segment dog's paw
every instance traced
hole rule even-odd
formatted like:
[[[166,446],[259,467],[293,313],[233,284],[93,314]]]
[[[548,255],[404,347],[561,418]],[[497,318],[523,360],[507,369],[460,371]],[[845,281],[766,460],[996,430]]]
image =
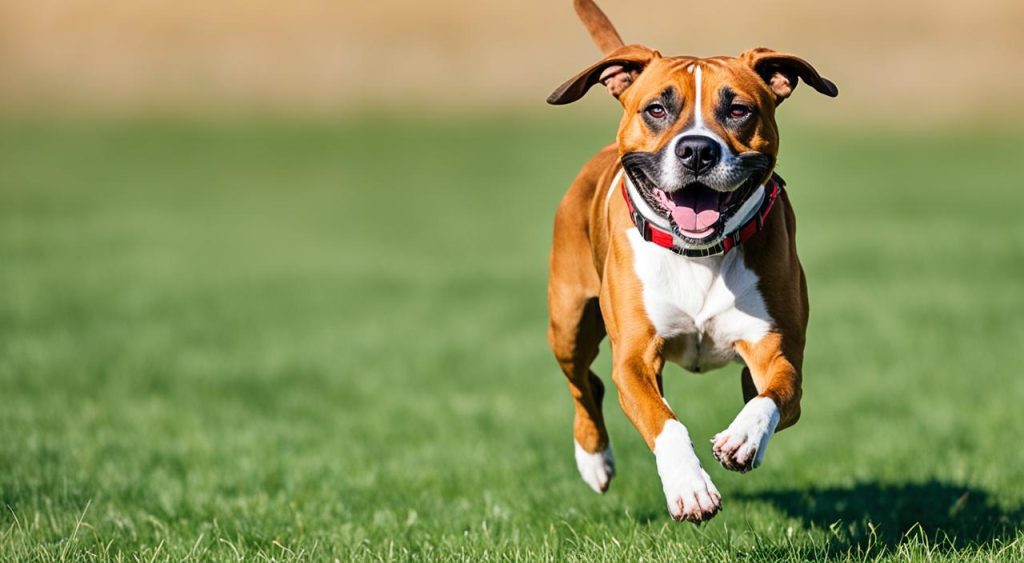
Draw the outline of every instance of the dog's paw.
[[[674,520],[699,523],[712,519],[721,509],[721,496],[708,475],[703,469],[698,467],[695,471],[689,469],[681,471],[667,480],[663,477],[663,485],[669,512]]]
[[[747,403],[727,429],[717,434],[711,439],[713,452],[717,460],[727,469],[739,472],[746,472],[760,466],[764,457],[768,442],[774,432],[779,420],[779,411],[773,400],[767,397],[756,397]]]
[[[606,492],[615,473],[614,460],[610,446],[600,452],[592,453],[586,451],[574,440],[576,464],[582,478],[594,491],[600,494]]]
[[[665,427],[654,443],[658,470],[662,483],[669,512],[676,521],[684,520],[697,523],[709,520],[721,509],[721,495],[706,472],[702,469],[693,449],[688,433],[683,425],[674,419],[666,422]]]

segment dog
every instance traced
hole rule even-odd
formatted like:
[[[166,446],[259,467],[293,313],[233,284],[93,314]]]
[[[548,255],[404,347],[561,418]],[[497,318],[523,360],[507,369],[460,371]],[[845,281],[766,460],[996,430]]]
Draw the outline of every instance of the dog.
[[[744,473],[761,465],[772,434],[796,423],[800,416],[803,353],[809,309],[805,276],[797,255],[795,215],[781,180],[774,172],[779,142],[775,111],[802,80],[819,93],[835,98],[839,89],[801,57],[758,47],[734,57],[667,57],[643,45],[627,45],[593,0],[575,0],[576,11],[605,57],[558,87],[546,101],[554,106],[574,102],[600,82],[624,108],[615,143],[602,150],[583,167],[556,210],[548,289],[550,346],[568,382],[575,408],[573,432],[577,467],[584,481],[599,494],[606,491],[614,474],[614,461],[602,410],[604,384],[590,367],[606,334],[612,346],[612,375],[622,409],[654,454],[669,512],[675,520],[706,522],[721,509],[721,496],[696,455],[689,433],[663,396],[662,369],[669,360],[692,372],[710,371],[733,361],[742,362],[741,387],[745,404],[730,425],[711,439],[713,455],[727,469]]]

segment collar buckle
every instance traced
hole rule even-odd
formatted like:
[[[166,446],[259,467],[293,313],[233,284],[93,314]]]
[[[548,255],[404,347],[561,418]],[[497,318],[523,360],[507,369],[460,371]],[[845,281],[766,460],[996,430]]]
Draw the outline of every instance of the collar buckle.
[[[631,212],[632,219],[642,238],[646,241],[651,241],[651,235],[648,229],[648,222],[639,211],[634,208]]]

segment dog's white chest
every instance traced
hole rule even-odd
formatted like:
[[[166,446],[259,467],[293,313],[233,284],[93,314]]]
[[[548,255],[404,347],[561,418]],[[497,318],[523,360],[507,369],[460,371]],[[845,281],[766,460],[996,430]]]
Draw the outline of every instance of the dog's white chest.
[[[643,300],[646,312],[657,333],[666,340],[666,358],[691,371],[706,371],[718,368],[737,358],[733,345],[739,341],[758,342],[771,328],[773,323],[758,288],[758,276],[744,264],[742,247],[735,249],[727,255],[702,258],[686,258],[645,241],[634,227],[627,232],[634,256],[634,267],[643,287]]]

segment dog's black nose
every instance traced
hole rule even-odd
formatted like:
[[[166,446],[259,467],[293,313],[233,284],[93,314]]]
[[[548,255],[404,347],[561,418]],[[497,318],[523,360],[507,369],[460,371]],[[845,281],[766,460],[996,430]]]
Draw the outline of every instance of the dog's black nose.
[[[674,150],[685,168],[698,175],[709,170],[717,164],[721,157],[721,149],[719,144],[714,140],[708,137],[699,135],[689,135],[680,139]]]

